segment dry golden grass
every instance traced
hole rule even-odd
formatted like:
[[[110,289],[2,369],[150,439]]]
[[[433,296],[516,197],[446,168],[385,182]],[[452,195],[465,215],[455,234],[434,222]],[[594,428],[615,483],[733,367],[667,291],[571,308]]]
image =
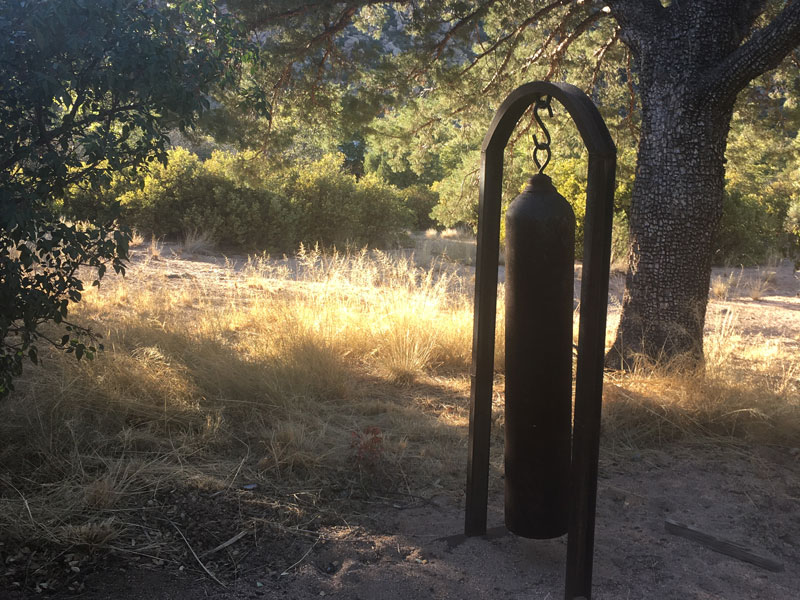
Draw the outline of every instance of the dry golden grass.
[[[773,290],[773,284],[776,274],[774,270],[770,270],[762,271],[760,268],[757,273],[743,282],[744,292],[753,300],[761,300],[768,292]]]
[[[93,524],[107,522],[120,500],[166,485],[201,484],[222,489],[248,482],[299,483],[322,489],[334,479],[338,485],[363,485],[364,478],[425,487],[435,473],[455,473],[460,466],[467,415],[463,398],[470,347],[472,309],[463,279],[454,272],[436,267],[426,270],[382,254],[330,255],[303,251],[291,265],[276,266],[265,258],[251,260],[239,272],[227,268],[219,279],[167,274],[150,249],[126,279],[111,280],[87,292],[74,316],[103,334],[106,350],[94,361],[77,363],[55,352],[45,356],[45,369],[28,369],[14,396],[2,404],[0,464],[0,525],[13,536],[71,543],[81,534],[92,545],[101,537]],[[360,448],[365,430],[381,440],[366,461]]]
[[[215,243],[213,239],[207,232],[192,230],[185,235],[179,250],[180,253],[190,255],[196,254],[205,255],[211,255],[215,250]]]
[[[758,336],[744,336],[738,328],[735,311],[728,308],[711,317],[704,345],[706,362],[703,370],[684,370],[674,364],[654,366],[643,362],[633,373],[618,377],[607,377],[604,399],[604,431],[607,441],[635,447],[661,443],[677,439],[698,442],[717,443],[721,441],[767,443],[795,445],[800,438],[800,362],[795,344]]]
[[[733,291],[738,288],[739,282],[735,277],[733,272],[730,272],[726,278],[721,275],[717,275],[712,278],[711,285],[711,297],[718,300],[726,300]]]
[[[169,273],[155,241],[124,278],[112,279],[86,293],[74,316],[103,335],[106,351],[91,363],[54,353],[44,356],[45,368],[28,368],[15,394],[0,406],[0,526],[8,537],[58,544],[110,548],[129,526],[124,509],[145,504],[158,488],[195,485],[225,491],[253,481],[268,489],[305,487],[322,496],[327,487],[397,486],[423,495],[438,487],[460,494],[466,449],[472,320],[471,279],[451,266],[418,267],[409,259],[374,253],[326,254],[302,249],[296,260],[251,259],[239,269],[230,264],[209,274]],[[695,440],[722,439],[782,443],[800,436],[799,368],[795,350],[769,339],[742,337],[731,313],[715,323],[706,341],[708,364],[704,374],[677,374],[643,366],[632,374],[608,379],[603,433],[608,444],[641,447],[681,438]],[[499,395],[495,409],[495,444],[502,440],[502,404]],[[498,327],[497,364],[502,373],[503,326]],[[494,468],[500,469],[502,451],[493,453]]]

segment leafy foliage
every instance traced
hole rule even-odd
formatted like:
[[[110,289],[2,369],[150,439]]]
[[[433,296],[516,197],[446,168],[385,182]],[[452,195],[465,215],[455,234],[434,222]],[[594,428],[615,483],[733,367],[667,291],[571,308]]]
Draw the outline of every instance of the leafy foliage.
[[[206,162],[182,148],[169,152],[167,164],[154,166],[146,176],[141,187],[120,196],[124,220],[131,225],[160,237],[180,238],[192,232],[203,232],[220,245],[241,250],[294,251],[300,244],[389,246],[397,242],[404,230],[412,225],[414,210],[423,211],[433,203],[429,192],[411,189],[402,192],[373,175],[358,178],[347,172],[344,157],[339,154],[328,154],[315,161],[296,162],[286,167],[277,167],[269,160],[255,153],[226,153],[218,150]]]
[[[715,262],[752,265],[763,261],[771,255],[788,254],[793,251],[791,236],[786,224],[792,203],[798,201],[797,177],[800,172],[800,138],[797,138],[797,118],[775,107],[771,127],[766,127],[759,117],[763,116],[763,107],[756,118],[750,118],[746,111],[754,109],[742,103],[742,111],[735,116],[728,142],[726,173],[726,191],[720,228],[715,238]]]
[[[628,3],[568,2],[553,0],[520,4],[509,0],[486,2],[390,2],[377,4],[355,0],[336,3],[284,0],[268,3],[237,0],[232,4],[262,36],[271,58],[256,78],[273,91],[274,113],[260,131],[264,146],[276,156],[294,152],[322,153],[356,135],[366,142],[364,169],[401,188],[416,185],[432,186],[440,200],[433,213],[439,224],[475,226],[478,195],[479,146],[495,109],[512,88],[535,79],[571,81],[586,90],[600,107],[618,146],[617,219],[626,219],[631,201],[640,122],[636,65],[622,35],[617,12],[628,13]],[[717,262],[751,260],[785,246],[782,217],[787,195],[774,187],[770,169],[754,170],[734,159],[735,147],[727,165],[730,175],[724,220],[715,247]],[[743,94],[738,109],[742,117],[733,121],[733,137],[745,129],[783,146],[797,132],[797,55],[789,55],[780,68],[759,77]],[[561,123],[552,129],[560,155],[549,168],[559,189],[579,211],[584,199],[581,149],[575,132]],[[504,197],[513,198],[529,174],[531,121],[528,114],[520,123],[507,150]],[[785,3],[767,2],[753,28],[764,26],[781,12]],[[745,179],[760,184],[755,197],[736,183]],[[692,9],[674,2],[664,15]],[[758,212],[759,227],[748,228],[752,208]]]
[[[153,165],[143,180],[142,187],[128,192],[120,196],[126,221],[140,229],[158,236],[179,238],[191,232],[202,232],[219,243],[230,246],[256,246],[264,239],[270,219],[270,195],[261,190],[257,192],[226,174],[223,169],[206,168],[197,156],[181,148],[170,152],[165,165]],[[207,162],[215,162],[219,153],[215,152]]]
[[[796,255],[800,253],[800,198],[797,198],[792,201],[788,208],[784,225],[785,231],[790,235],[789,239],[792,249]]]
[[[115,225],[113,202],[89,215],[100,221],[70,223],[58,219],[59,200],[70,187],[96,185],[118,170],[135,170],[165,155],[168,140],[164,132],[170,127],[187,128],[210,106],[209,91],[235,84],[243,58],[251,58],[249,43],[241,41],[235,21],[204,0],[182,1],[168,6],[137,0],[8,0],[0,5],[0,62],[3,66],[3,82],[0,88],[0,380],[0,397],[8,394],[26,356],[37,362],[37,339],[45,339],[80,357],[91,357],[96,350],[94,333],[68,322],[69,304],[80,300],[84,279],[90,277],[98,285],[108,266],[122,273],[128,250],[129,233]],[[47,322],[66,325],[66,333],[59,339],[50,338],[40,327]],[[85,266],[94,272],[94,276],[81,271]]]

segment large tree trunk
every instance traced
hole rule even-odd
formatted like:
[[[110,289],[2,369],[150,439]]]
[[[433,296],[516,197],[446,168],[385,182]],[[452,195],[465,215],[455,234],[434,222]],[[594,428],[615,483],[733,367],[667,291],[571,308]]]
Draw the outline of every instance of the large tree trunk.
[[[657,0],[606,0],[634,59],[642,107],[642,127],[630,217],[631,249],[621,321],[614,344],[605,361],[610,368],[631,368],[640,356],[660,364],[684,356],[691,365],[702,365],[702,340],[709,288],[713,237],[721,217],[724,185],[724,154],[735,97],[751,79],[776,66],[800,41],[800,0],[788,1],[766,26],[756,30],[757,17],[766,9],[763,0],[673,0],[667,7]]]
[[[630,216],[631,245],[621,321],[615,343],[607,359],[608,366],[630,368],[639,358],[662,363],[682,356],[692,364],[702,363],[702,339],[709,288],[713,237],[721,217],[724,186],[724,153],[731,115],[731,108],[705,105],[692,95],[690,88],[663,82],[642,87],[648,91],[642,96],[643,120]]]
[[[692,16],[653,12],[649,24],[641,13],[636,14],[636,30],[626,29],[624,15],[621,19],[624,38],[634,55],[642,108],[642,124],[630,216],[631,248],[621,320],[613,348],[607,357],[607,367],[630,368],[641,358],[662,364],[683,356],[691,364],[702,363],[702,339],[709,288],[713,237],[721,217],[724,186],[724,154],[735,95],[716,96],[714,87],[704,86],[704,74],[722,60],[738,43],[723,2],[696,4]]]

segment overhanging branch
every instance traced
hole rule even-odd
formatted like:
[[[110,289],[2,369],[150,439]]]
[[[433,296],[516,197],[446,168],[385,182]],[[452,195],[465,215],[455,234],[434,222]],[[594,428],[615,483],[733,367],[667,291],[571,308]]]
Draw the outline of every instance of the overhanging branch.
[[[606,41],[602,47],[597,50],[594,54],[597,60],[593,69],[591,81],[588,88],[587,93],[596,86],[598,77],[608,51],[616,44],[619,39],[620,32],[620,28],[616,27],[611,37]]]
[[[550,68],[544,79],[545,81],[549,81],[557,71],[560,66],[563,57],[571,44],[587,30],[592,25],[599,20],[603,13],[599,11],[590,15],[582,21],[579,25],[575,27],[566,39],[559,43],[555,50],[550,57],[551,63]]]
[[[557,8],[569,4],[570,0],[556,0],[541,9],[526,19],[509,33],[499,38],[486,49],[476,56],[470,64],[463,70],[462,75],[471,69],[484,58],[492,54],[502,45],[511,40],[512,44],[506,55],[504,62],[507,64],[521,34],[527,28],[540,20]]]
[[[438,59],[441,55],[450,39],[462,28],[470,24],[476,19],[485,14],[491,6],[497,2],[497,0],[489,0],[485,3],[480,5],[472,12],[458,21],[448,30],[440,41],[434,48],[434,58]]]
[[[800,0],[791,0],[779,14],[765,27],[757,31],[746,41],[704,77],[699,88],[703,97],[725,104],[734,101],[737,94],[753,79],[778,65],[787,55],[800,45]]]

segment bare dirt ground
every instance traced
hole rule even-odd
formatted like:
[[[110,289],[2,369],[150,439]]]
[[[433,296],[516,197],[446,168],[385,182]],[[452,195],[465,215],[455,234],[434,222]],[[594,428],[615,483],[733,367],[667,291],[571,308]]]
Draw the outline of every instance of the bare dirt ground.
[[[447,541],[463,531],[463,497],[455,492],[421,496],[380,488],[359,498],[336,498],[336,490],[329,491],[337,517],[323,517],[311,528],[277,528],[268,524],[271,507],[267,490],[192,491],[168,490],[150,502],[152,535],[171,535],[191,549],[182,562],[153,560],[145,553],[110,556],[87,571],[77,592],[61,591],[51,595],[89,599],[318,598],[406,600],[411,598],[554,599],[563,597],[566,539],[527,540],[500,531],[489,537]],[[743,599],[790,600],[800,597],[800,442],[788,446],[684,443],[644,451],[603,447],[600,468],[595,549],[593,597],[597,599]],[[736,309],[743,333],[768,337],[796,347],[800,342],[800,290],[795,272],[787,262],[779,268],[758,300],[736,290],[711,304],[708,320]],[[776,572],[721,554],[664,530],[668,517],[748,547],[779,562],[784,570]],[[163,259],[157,267],[169,276],[225,276],[224,268],[211,260]],[[494,492],[490,498],[489,528],[502,527],[502,496]],[[501,473],[494,473],[493,490],[500,489]],[[760,271],[746,269],[742,275],[760,277]],[[22,593],[6,591],[8,598],[22,598]],[[248,517],[255,526],[240,528]]]
[[[599,483],[593,597],[597,599],[655,598],[662,599],[795,599],[800,588],[799,454],[786,449],[764,447],[748,449],[701,447],[671,447],[662,450],[602,458]],[[462,504],[446,497],[377,502],[349,528],[325,527],[306,535],[270,537],[268,532],[251,533],[229,548],[237,548],[239,577],[217,584],[201,571],[198,563],[166,567],[109,564],[107,569],[87,579],[85,598],[217,598],[275,598],[300,599],[323,597],[355,599],[468,598],[549,599],[562,598],[566,539],[528,540],[508,534],[469,539],[455,546],[442,539],[462,530]],[[784,567],[783,572],[772,572],[710,550],[694,542],[667,534],[664,529],[664,518],[672,518],[755,548],[776,558]],[[491,503],[489,525],[502,525],[502,498],[494,497]],[[209,499],[205,506],[210,520],[226,518]]]

